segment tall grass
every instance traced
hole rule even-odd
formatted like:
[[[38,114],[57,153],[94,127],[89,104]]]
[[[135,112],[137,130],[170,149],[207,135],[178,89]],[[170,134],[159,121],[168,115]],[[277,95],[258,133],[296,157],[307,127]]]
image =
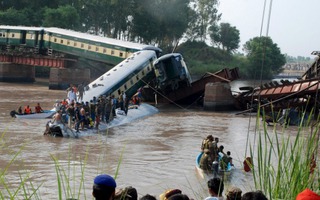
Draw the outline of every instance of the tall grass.
[[[295,135],[289,135],[284,127],[279,134],[275,125],[272,132],[268,129],[265,123],[261,124],[259,113],[257,118],[256,141],[250,145],[250,153],[254,161],[252,168],[254,179],[255,189],[263,191],[270,199],[281,199],[285,200],[290,199],[295,199],[298,193],[307,188],[317,191],[319,190],[319,163],[317,159],[319,140],[319,122],[318,118],[315,122],[311,120],[312,112],[306,121],[302,120],[298,127]],[[312,165],[316,162],[316,167],[312,171]],[[302,119],[303,119],[306,112],[302,112]],[[306,126],[303,124],[309,124],[314,123],[310,126]],[[265,120],[265,114],[261,117]]]
[[[10,178],[7,178],[8,170],[12,165],[14,165],[17,160],[23,149],[23,146],[15,152],[13,154],[11,159],[7,165],[2,169],[0,169],[0,199],[40,199],[37,192],[40,190],[38,189],[42,186],[41,182],[38,186],[36,186],[31,182],[33,181],[29,181],[30,176],[30,172],[19,172],[19,180],[20,180],[18,184],[10,184]],[[4,139],[5,135],[5,132],[3,132],[0,138],[0,144],[1,142],[0,150],[6,147]]]

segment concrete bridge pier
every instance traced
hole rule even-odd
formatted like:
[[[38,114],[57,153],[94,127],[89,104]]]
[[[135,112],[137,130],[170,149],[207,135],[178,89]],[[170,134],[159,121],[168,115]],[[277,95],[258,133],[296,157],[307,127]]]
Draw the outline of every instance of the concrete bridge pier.
[[[205,87],[204,104],[204,110],[218,111],[231,110],[235,109],[235,99],[232,94],[231,91],[231,87],[228,83],[222,82],[218,82],[214,83],[208,82]]]
[[[51,68],[50,70],[49,85],[49,89],[63,90],[68,88],[71,84],[77,86],[82,83],[87,84],[91,82],[90,77],[90,69],[67,68]]]
[[[0,81],[5,82],[34,82],[35,80],[35,66],[16,64],[10,63],[0,62]]]

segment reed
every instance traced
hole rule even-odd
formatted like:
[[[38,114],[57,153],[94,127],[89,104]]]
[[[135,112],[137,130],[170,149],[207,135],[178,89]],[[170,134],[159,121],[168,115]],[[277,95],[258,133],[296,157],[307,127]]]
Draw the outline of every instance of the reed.
[[[18,151],[14,153],[9,163],[2,169],[0,169],[0,199],[41,199],[38,195],[39,188],[43,185],[41,184],[38,186],[34,186],[33,181],[29,181],[30,176],[30,172],[19,172],[19,178],[20,180],[18,184],[10,184],[9,178],[7,178],[8,170],[11,166],[13,166],[18,159],[18,157],[21,153],[23,149],[23,147],[21,147]],[[6,147],[4,139],[5,133],[5,132],[1,134],[0,140],[1,144],[0,149],[4,148]]]
[[[305,119],[306,111],[305,111],[300,114],[302,119],[295,135],[289,135],[284,127],[279,134],[275,124],[272,132],[268,129],[265,123],[261,124],[259,113],[257,118],[256,139],[257,140],[250,145],[250,154],[253,159],[254,157],[254,163],[252,166],[255,188],[262,191],[268,196],[270,200],[275,199],[295,199],[298,193],[307,188],[315,191],[319,190],[319,164],[316,158],[318,154],[319,136],[319,122],[318,118],[315,122],[312,119],[312,111],[307,119]],[[266,114],[262,114],[263,122],[266,118]],[[310,126],[308,126],[312,122],[314,123]]]

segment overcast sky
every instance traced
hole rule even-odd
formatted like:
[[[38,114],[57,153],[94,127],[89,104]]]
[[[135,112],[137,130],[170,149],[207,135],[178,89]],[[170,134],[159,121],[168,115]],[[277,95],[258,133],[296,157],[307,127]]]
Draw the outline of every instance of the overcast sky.
[[[268,35],[272,38],[273,42],[278,44],[278,46],[283,54],[287,54],[291,56],[302,56],[314,58],[311,54],[312,51],[320,51],[320,10],[320,0],[272,0],[271,18]],[[265,0],[220,0],[219,8],[219,13],[222,13],[222,18],[221,22],[226,22],[237,28],[240,32],[240,38],[241,42],[240,49],[242,49],[243,44],[250,39],[260,35],[260,32],[262,21],[263,8]],[[266,29],[269,10],[270,0],[268,0],[265,17],[264,28],[261,35],[266,36],[267,32]]]

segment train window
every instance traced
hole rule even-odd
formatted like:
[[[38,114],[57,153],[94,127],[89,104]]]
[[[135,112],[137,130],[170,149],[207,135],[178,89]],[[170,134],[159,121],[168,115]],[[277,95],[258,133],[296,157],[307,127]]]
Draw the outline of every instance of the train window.
[[[137,74],[136,79],[137,80],[139,80],[139,76]]]
[[[74,46],[77,46],[77,42],[74,42]]]
[[[127,85],[125,83],[124,88],[126,91],[127,89]]]
[[[31,34],[30,38],[33,39],[34,39],[34,34]]]
[[[0,33],[0,37],[2,37],[2,33]]]
[[[116,71],[118,69],[113,69],[113,71]]]
[[[114,50],[111,50],[111,55],[114,55]]]
[[[118,66],[120,67],[124,66],[122,65],[122,64]]]
[[[150,71],[150,67],[148,65],[147,70]]]
[[[91,48],[90,44],[88,47],[89,51]]]
[[[133,80],[131,78],[130,82],[132,86],[133,84]]]
[[[70,45],[70,41],[68,39],[67,41],[67,45]]]
[[[15,36],[15,34],[12,34],[12,38],[16,37]]]
[[[84,44],[82,42],[81,47],[82,48],[84,48]]]
[[[119,88],[118,93],[119,96],[121,94],[121,90]]]
[[[108,73],[107,76],[110,76],[110,73]]]
[[[123,57],[123,53],[121,51],[119,54],[120,57]]]
[[[141,70],[143,71],[141,72],[143,77],[145,74],[144,70]]]
[[[103,52],[104,53],[108,52],[107,51],[104,47]]]
[[[63,44],[63,40],[61,38],[60,43]]]
[[[54,42],[57,42],[57,40],[58,39],[54,38]]]
[[[99,50],[99,48],[97,46],[96,49],[97,53]]]

